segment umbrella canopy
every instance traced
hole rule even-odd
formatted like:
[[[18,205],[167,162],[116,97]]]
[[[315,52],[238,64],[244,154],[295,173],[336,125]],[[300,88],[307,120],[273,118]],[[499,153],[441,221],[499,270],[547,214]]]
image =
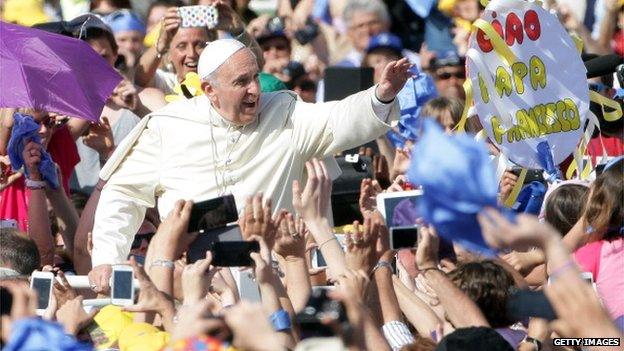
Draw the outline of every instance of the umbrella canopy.
[[[28,107],[85,119],[97,122],[107,99],[122,79],[116,71],[86,43],[80,40],[36,29],[0,22],[0,107]]]

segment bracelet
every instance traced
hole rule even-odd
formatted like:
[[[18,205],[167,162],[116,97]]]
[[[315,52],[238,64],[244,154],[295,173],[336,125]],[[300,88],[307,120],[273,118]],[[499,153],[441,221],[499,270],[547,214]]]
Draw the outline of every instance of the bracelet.
[[[290,317],[284,309],[280,309],[270,315],[270,320],[273,327],[276,331],[283,331],[291,329],[291,322]]]
[[[152,261],[150,265],[150,269],[155,266],[160,267],[170,268],[173,269],[174,267],[174,262],[170,260],[169,260],[157,259],[159,260]]]
[[[318,246],[318,250],[321,250],[322,246],[333,240],[337,240],[336,239],[335,235],[332,234],[332,238],[326,240],[320,244]]]
[[[539,340],[534,338],[527,335],[524,338],[520,343],[530,343],[534,345],[535,349],[535,351],[541,351],[542,349],[542,342]]]
[[[380,261],[373,267],[372,272],[373,273],[378,269],[384,267],[382,268],[387,268],[391,271],[390,272],[394,273],[391,263],[390,263],[386,261]]]
[[[25,182],[25,186],[29,189],[33,190],[36,189],[41,189],[45,188],[47,184],[46,181],[40,181],[32,180],[28,178],[26,178]]]
[[[549,276],[552,282],[568,270],[574,267],[574,262],[570,259],[568,259],[565,264],[557,268],[552,270]]]

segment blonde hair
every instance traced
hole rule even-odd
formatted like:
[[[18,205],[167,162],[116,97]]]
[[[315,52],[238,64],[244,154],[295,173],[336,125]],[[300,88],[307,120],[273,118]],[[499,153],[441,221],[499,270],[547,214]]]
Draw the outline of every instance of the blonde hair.
[[[463,102],[456,98],[439,97],[428,101],[423,108],[421,112],[421,117],[428,117],[434,119],[441,124],[444,114],[448,112],[453,122],[453,127],[455,127],[459,122],[461,118],[464,106]]]

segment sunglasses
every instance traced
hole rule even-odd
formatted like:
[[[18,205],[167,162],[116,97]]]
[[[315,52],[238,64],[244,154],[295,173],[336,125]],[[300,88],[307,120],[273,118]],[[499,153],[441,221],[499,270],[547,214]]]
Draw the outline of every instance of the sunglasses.
[[[453,73],[449,72],[443,72],[436,75],[438,79],[445,80],[447,80],[451,78],[452,77],[454,77],[458,79],[465,79],[466,75],[465,76],[465,72],[457,72]]]
[[[134,238],[131,247],[131,249],[136,249],[140,248],[143,241],[143,240],[147,240],[148,245],[155,233],[146,233],[144,234],[136,234]]]

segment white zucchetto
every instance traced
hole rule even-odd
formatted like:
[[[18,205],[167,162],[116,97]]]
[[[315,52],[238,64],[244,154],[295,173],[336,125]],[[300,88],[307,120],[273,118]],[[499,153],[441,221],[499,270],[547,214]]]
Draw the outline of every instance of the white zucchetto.
[[[208,44],[203,51],[200,56],[198,64],[198,74],[202,80],[218,69],[228,58],[241,49],[245,48],[246,46],[238,40],[232,39],[220,39],[209,43]]]

